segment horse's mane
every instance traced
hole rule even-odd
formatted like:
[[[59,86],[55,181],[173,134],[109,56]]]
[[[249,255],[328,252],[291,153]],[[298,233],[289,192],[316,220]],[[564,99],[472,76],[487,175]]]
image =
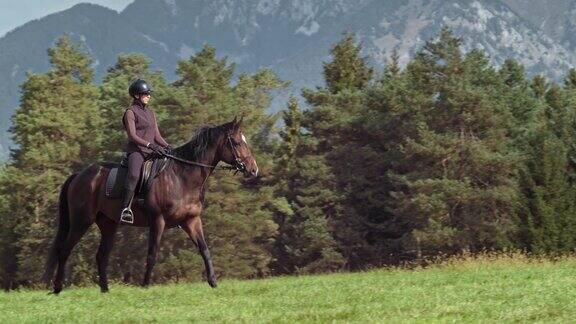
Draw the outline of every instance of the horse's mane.
[[[193,136],[188,142],[183,145],[178,147],[173,150],[173,154],[177,157],[192,161],[198,161],[202,159],[208,148],[210,143],[212,143],[218,136],[221,132],[222,125],[218,126],[204,126],[198,129]]]

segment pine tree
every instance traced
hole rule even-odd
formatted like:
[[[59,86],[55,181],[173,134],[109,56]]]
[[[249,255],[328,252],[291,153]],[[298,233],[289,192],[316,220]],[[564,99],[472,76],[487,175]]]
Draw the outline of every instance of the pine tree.
[[[16,206],[11,205],[11,196],[13,193],[8,175],[13,172],[7,168],[3,167],[0,170],[0,285],[3,289],[8,290],[16,288],[17,283],[16,279],[17,271],[18,236],[15,230],[18,221],[13,217],[12,208]]]
[[[536,98],[540,99],[544,98],[545,95],[548,89],[548,83],[545,77],[541,75],[538,75],[532,78],[531,87],[533,91]]]
[[[347,159],[357,159],[356,167],[348,169],[355,171],[347,177],[349,184],[354,184],[350,203],[356,212],[357,223],[352,226],[361,238],[355,241],[363,243],[347,244],[354,248],[348,255],[354,255],[355,263],[376,265],[385,264],[396,264],[408,254],[399,243],[399,239],[409,234],[411,230],[411,220],[400,217],[394,213],[394,197],[390,194],[403,188],[394,175],[411,171],[411,165],[405,162],[403,147],[407,138],[414,138],[419,134],[419,126],[426,121],[425,107],[433,104],[433,100],[419,88],[413,86],[411,75],[405,70],[400,70],[393,55],[381,78],[366,90],[366,101],[364,109],[355,128],[359,134],[358,139],[351,147],[361,148],[350,152]]]
[[[515,143],[516,147],[522,150],[524,149],[523,142],[530,127],[534,120],[536,112],[538,111],[539,102],[534,96],[530,85],[530,81],[526,78],[524,67],[516,61],[509,59],[504,62],[498,72],[499,76],[503,81],[504,85],[499,96],[504,98],[506,105],[512,113],[513,117],[512,121],[514,125],[510,129],[511,133],[511,137]]]
[[[52,68],[47,74],[30,74],[23,85],[20,105],[13,118],[12,132],[14,141],[19,147],[12,152],[12,160],[8,169],[5,186],[11,190],[8,202],[9,208],[1,217],[15,219],[13,233],[17,241],[16,261],[19,281],[23,283],[33,283],[38,280],[42,271],[43,263],[37,260],[43,260],[53,238],[57,212],[57,199],[60,186],[68,175],[99,159],[102,136],[102,121],[98,109],[98,90],[92,83],[93,72],[90,67],[91,61],[77,46],[73,45],[68,37],[61,37],[53,48],[48,50]],[[73,268],[85,268],[86,261],[78,254],[71,262]],[[83,281],[89,274],[77,270],[74,280]],[[96,243],[93,233],[83,240],[88,245]]]
[[[275,243],[275,253],[276,257],[275,268],[278,273],[309,272],[322,272],[340,269],[344,264],[345,260],[338,250],[333,234],[332,222],[339,217],[342,213],[337,204],[338,199],[337,194],[329,189],[335,185],[333,176],[326,162],[321,155],[314,154],[314,141],[302,134],[302,115],[296,99],[292,97],[289,101],[287,109],[283,112],[284,128],[280,133],[282,140],[277,152],[276,159],[277,163],[274,169],[275,195],[280,198],[280,202],[276,204],[276,221],[279,226],[279,233]]]
[[[324,62],[324,76],[326,87],[313,90],[306,88],[301,91],[308,104],[314,108],[306,113],[305,127],[310,129],[320,141],[319,150],[330,151],[336,146],[355,138],[356,134],[351,126],[360,114],[363,108],[363,102],[365,98],[362,92],[372,80],[374,72],[372,68],[367,65],[366,58],[360,56],[361,46],[356,44],[353,34],[348,34],[331,49],[331,62]]]
[[[234,106],[233,90],[231,84],[232,77],[234,73],[235,65],[229,64],[226,58],[216,59],[216,49],[206,44],[202,50],[186,60],[179,61],[177,71],[179,79],[174,82],[172,97],[169,103],[171,116],[162,127],[167,130],[167,137],[170,142],[181,143],[188,141],[195,130],[208,123],[223,123],[232,119],[235,113]]]
[[[571,68],[568,73],[564,81],[564,86],[569,89],[574,89],[576,86],[576,69],[572,68]]]
[[[361,144],[365,139],[364,134],[359,130],[365,110],[366,96],[365,91],[371,83],[373,75],[373,69],[367,65],[365,58],[360,57],[361,46],[356,44],[353,35],[346,35],[331,51],[332,61],[324,63],[324,76],[327,87],[314,90],[304,88],[303,95],[312,109],[304,113],[302,125],[311,135],[317,143],[312,154],[317,163],[327,163],[327,168],[317,166],[317,176],[310,175],[311,178],[325,179],[326,189],[332,193],[337,193],[330,204],[335,206],[334,210],[341,210],[347,205],[346,214],[336,212],[331,219],[333,226],[339,229],[334,232],[339,251],[343,253],[349,267],[360,267],[373,256],[372,245],[366,241],[366,234],[363,230],[367,215],[359,199],[371,194],[364,191],[366,185],[374,175],[372,167],[367,169],[365,156],[370,154]],[[354,170],[367,170],[361,175]]]
[[[574,153],[574,140],[575,112],[570,103],[570,87],[567,83],[565,90],[554,83],[549,88],[544,96],[540,98],[540,105],[530,130],[527,134],[525,150],[528,156],[522,173],[521,184],[523,195],[523,207],[521,215],[522,236],[525,247],[533,252],[551,254],[568,253],[576,249],[576,242],[574,238],[576,231],[576,223],[573,216],[576,211],[574,200],[576,193],[576,188],[574,180],[574,162],[570,160]]]
[[[516,232],[515,219],[518,194],[515,178],[517,173],[517,155],[513,149],[509,131],[513,118],[510,111],[500,108],[501,83],[497,73],[488,65],[488,61],[482,52],[474,50],[463,56],[460,48],[461,40],[453,36],[452,32],[445,27],[437,41],[429,42],[407,69],[414,86],[426,96],[431,104],[419,105],[423,111],[417,115],[425,117],[419,122],[417,135],[406,138],[402,148],[401,162],[408,167],[404,170],[393,174],[393,178],[400,184],[394,194],[393,214],[411,225],[412,229],[402,240],[405,250],[411,250],[416,255],[443,252],[454,253],[463,250],[477,251],[485,249],[500,249],[514,245],[511,239]]]
[[[357,90],[365,88],[372,79],[374,70],[366,64],[366,58],[360,57],[361,46],[356,44],[355,38],[353,34],[346,34],[343,39],[334,46],[331,51],[332,61],[324,64],[324,75],[327,88],[331,93],[337,93],[343,90]]]
[[[395,48],[387,62],[384,72],[384,78],[392,78],[396,76],[401,72],[399,60],[400,60],[398,52]]]

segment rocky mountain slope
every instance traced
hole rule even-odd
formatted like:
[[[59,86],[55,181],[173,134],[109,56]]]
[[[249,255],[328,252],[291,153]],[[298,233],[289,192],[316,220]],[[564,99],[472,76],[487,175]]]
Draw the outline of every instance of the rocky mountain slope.
[[[49,67],[46,51],[58,37],[66,32],[94,58],[94,67],[99,79],[114,62],[119,53],[142,52],[153,59],[153,69],[162,69],[168,79],[173,79],[177,61],[188,57],[207,43],[216,47],[218,53],[237,63],[237,72],[253,72],[262,67],[270,67],[283,78],[293,82],[292,92],[296,92],[303,86],[322,85],[322,62],[328,60],[329,48],[347,31],[354,32],[363,44],[365,53],[376,67],[383,67],[391,52],[397,49],[403,64],[445,25],[451,26],[457,35],[463,37],[466,49],[483,48],[497,65],[510,56],[526,65],[530,73],[541,73],[558,80],[576,63],[576,56],[573,52],[576,42],[576,0],[488,0],[484,1],[446,0],[222,0],[136,0],[120,13],[97,5],[81,4],[64,11],[29,22],[0,38],[0,151],[0,155],[6,154],[9,143],[7,131],[9,118],[18,104],[19,86],[25,79],[27,72],[45,72]]]

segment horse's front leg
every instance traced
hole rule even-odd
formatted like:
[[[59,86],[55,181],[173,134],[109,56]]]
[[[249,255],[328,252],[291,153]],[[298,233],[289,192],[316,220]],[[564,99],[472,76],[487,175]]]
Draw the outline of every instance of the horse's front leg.
[[[165,221],[162,215],[158,215],[151,219],[150,225],[149,238],[149,246],[148,250],[146,270],[144,278],[142,285],[145,287],[149,285],[153,268],[155,264],[160,243],[165,226]]]
[[[193,216],[192,218],[188,219],[182,227],[187,234],[190,238],[197,246],[202,257],[204,261],[206,272],[208,282],[211,287],[216,288],[217,284],[213,266],[210,252],[204,238],[201,218],[198,216]]]

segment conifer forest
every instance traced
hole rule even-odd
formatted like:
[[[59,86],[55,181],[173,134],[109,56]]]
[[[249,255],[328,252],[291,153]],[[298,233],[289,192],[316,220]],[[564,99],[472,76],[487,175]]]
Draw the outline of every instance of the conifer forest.
[[[460,38],[446,27],[402,67],[398,55],[392,55],[384,68],[373,67],[362,54],[362,45],[353,34],[345,34],[330,50],[330,59],[323,64],[324,86],[301,89],[301,98],[291,97],[279,113],[269,113],[274,94],[286,88],[290,80],[281,80],[270,67],[251,74],[236,74],[234,64],[209,45],[176,65],[177,80],[168,82],[161,72],[150,70],[150,59],[141,54],[121,54],[100,83],[95,81],[91,58],[65,35],[46,52],[52,68],[45,74],[30,73],[21,87],[20,105],[13,116],[10,131],[15,146],[0,170],[0,283],[4,289],[44,287],[40,277],[58,224],[58,195],[66,177],[94,163],[119,162],[127,138],[120,119],[131,101],[126,88],[136,78],[145,79],[155,89],[149,106],[156,112],[163,137],[175,147],[188,141],[200,127],[228,122],[236,116],[244,116],[243,131],[260,168],[260,176],[253,180],[219,170],[209,179],[203,220],[218,278],[259,278],[268,276],[361,270],[430,260],[462,254],[508,251],[550,256],[573,254],[576,249],[576,70],[567,70],[562,81],[527,75],[521,62],[510,59],[497,67],[482,50],[463,51]],[[153,277],[155,283],[201,281],[204,267],[201,257],[184,232],[176,227],[165,232]],[[147,248],[148,229],[123,226],[119,230],[109,264],[111,281],[139,283],[143,274]],[[95,225],[71,253],[67,280],[72,285],[92,285],[96,280],[95,256],[100,238]]]

